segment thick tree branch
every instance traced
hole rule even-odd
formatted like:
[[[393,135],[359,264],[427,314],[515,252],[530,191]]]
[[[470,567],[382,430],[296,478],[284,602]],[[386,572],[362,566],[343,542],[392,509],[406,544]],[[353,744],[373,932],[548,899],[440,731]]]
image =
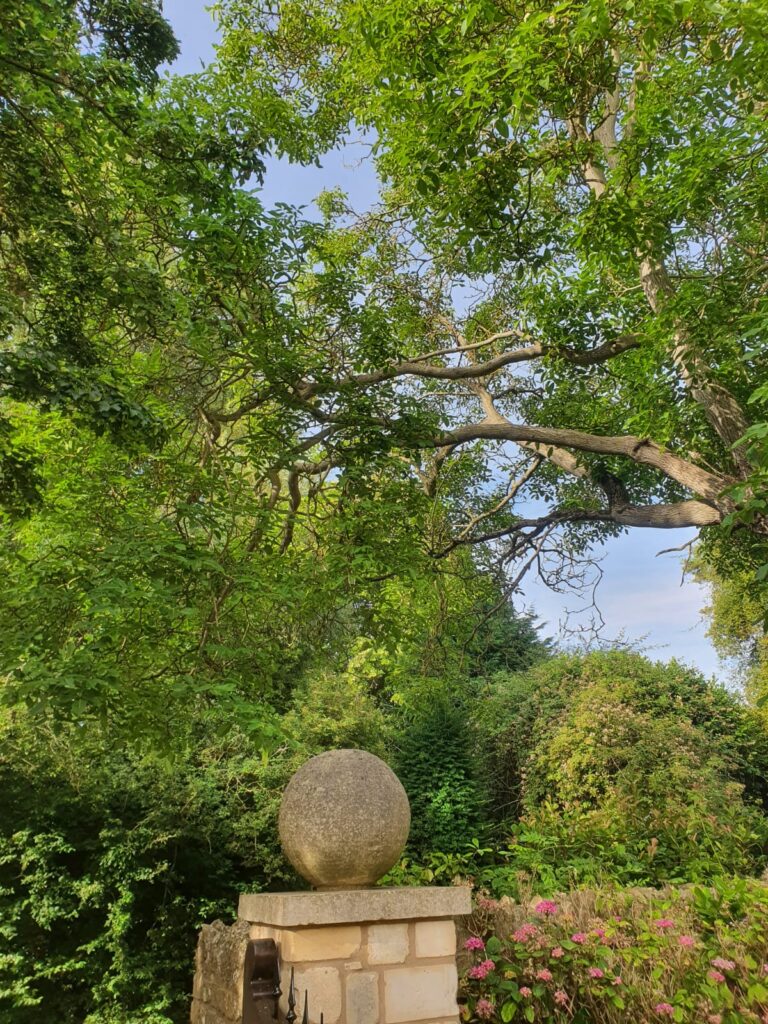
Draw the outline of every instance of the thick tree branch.
[[[539,342],[505,352],[483,362],[472,362],[459,366],[442,366],[421,361],[439,354],[461,354],[504,337],[518,334],[518,332],[502,332],[478,344],[436,351],[369,373],[344,376],[335,381],[318,382],[301,380],[292,387],[298,401],[306,402],[313,398],[355,388],[363,388],[407,376],[447,380],[474,380],[488,377],[507,366],[548,356],[562,359],[572,365],[584,367],[601,364],[629,350],[640,347],[639,335],[625,334],[605,342],[593,349],[582,352],[567,348],[552,346]],[[235,423],[260,407],[276,393],[269,386],[231,412],[205,409],[206,419],[223,423]]]
[[[458,547],[494,541],[513,536],[519,537],[525,547],[546,528],[570,523],[591,522],[613,523],[624,526],[658,529],[672,529],[716,525],[721,519],[719,512],[708,503],[693,500],[669,504],[633,506],[611,509],[607,508],[594,510],[582,508],[556,509],[540,517],[515,520],[511,525],[481,534],[472,535],[464,532],[434,555],[443,559]]]
[[[678,321],[673,334],[670,355],[683,383],[692,397],[701,407],[710,425],[720,439],[732,450],[734,462],[742,476],[747,476],[752,470],[744,446],[736,445],[747,430],[748,422],[743,410],[731,392],[716,380],[711,368],[700,355],[686,325]],[[574,114],[568,121],[569,130],[574,141],[599,145],[607,168],[612,169],[616,166],[616,126],[620,97],[617,71],[617,80],[614,90],[606,95],[606,113],[602,122],[590,134],[585,113]],[[639,276],[647,302],[654,314],[659,314],[675,291],[663,261],[652,256],[653,247],[649,243],[638,250]],[[598,201],[608,188],[608,180],[602,166],[590,155],[582,165],[585,182]]]
[[[728,506],[721,495],[729,480],[703,469],[665,450],[650,440],[632,436],[610,436],[592,435],[579,431],[560,428],[543,428],[511,423],[503,418],[455,427],[434,441],[435,446],[464,443],[479,439],[534,443],[539,451],[547,456],[550,445],[553,449],[571,449],[599,454],[626,457],[639,464],[650,466],[694,493],[714,503],[716,508],[724,509]]]
[[[404,376],[410,376],[448,380],[468,380],[488,377],[507,366],[517,363],[531,361],[549,355],[563,360],[573,365],[585,367],[602,363],[614,358],[624,352],[639,347],[640,339],[636,334],[627,334],[605,342],[593,349],[583,352],[538,342],[502,353],[488,360],[457,366],[444,366],[419,362],[425,357],[417,357],[377,371],[344,377],[332,382],[303,382],[296,388],[302,399],[307,399],[323,394],[336,392],[352,387],[366,387]],[[461,347],[458,351],[467,351]]]

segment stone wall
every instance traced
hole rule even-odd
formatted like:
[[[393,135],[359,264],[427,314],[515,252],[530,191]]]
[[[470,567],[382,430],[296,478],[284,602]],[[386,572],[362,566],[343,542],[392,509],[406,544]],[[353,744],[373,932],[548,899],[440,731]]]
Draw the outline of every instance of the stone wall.
[[[218,922],[203,928],[198,945],[191,1024],[242,1024],[246,953],[249,940],[273,938],[279,951],[281,978],[280,1021],[285,1018],[290,980],[293,969],[299,1017],[308,994],[310,1024],[319,1024],[320,1013],[327,1024],[458,1024],[455,918],[470,912],[470,889],[450,888],[377,889],[241,896],[238,922],[230,928]]]
[[[203,926],[198,942],[196,953],[191,1020],[192,1024],[241,1024],[243,1012],[244,967],[247,944],[249,940],[249,925],[239,920],[234,926],[227,926],[218,920],[213,924]]]
[[[281,950],[282,1014],[287,1008],[287,995],[292,966],[301,1009],[305,991],[309,996],[310,1020],[317,1022],[322,1011],[325,1024],[404,1024],[411,1021],[453,1022],[458,1020],[457,1002],[456,930],[453,920],[397,921],[289,929],[252,925],[250,938],[274,938]]]

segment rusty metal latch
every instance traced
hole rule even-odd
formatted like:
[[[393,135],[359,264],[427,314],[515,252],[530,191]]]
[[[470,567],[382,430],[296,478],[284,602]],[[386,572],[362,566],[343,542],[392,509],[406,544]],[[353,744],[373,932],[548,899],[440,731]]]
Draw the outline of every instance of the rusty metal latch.
[[[278,949],[273,939],[257,939],[249,942],[246,950],[243,1019],[244,1024],[263,1024],[278,1017],[278,1004],[281,993]]]

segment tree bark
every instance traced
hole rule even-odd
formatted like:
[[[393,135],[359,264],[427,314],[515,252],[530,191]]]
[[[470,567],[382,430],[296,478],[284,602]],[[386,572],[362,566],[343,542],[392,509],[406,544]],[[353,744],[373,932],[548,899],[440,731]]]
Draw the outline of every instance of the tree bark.
[[[540,453],[546,455],[548,447],[578,450],[597,454],[623,456],[639,464],[651,466],[687,489],[712,503],[713,507],[724,513],[730,507],[721,495],[729,481],[665,450],[649,440],[630,435],[624,436],[600,436],[563,428],[543,428],[511,423],[500,416],[497,420],[488,420],[456,427],[434,441],[436,447],[482,439],[533,443]]]
[[[751,469],[744,447],[736,445],[748,429],[748,422],[738,402],[728,390],[713,380],[711,369],[697,352],[687,330],[679,325],[674,331],[671,356],[683,382],[696,402],[701,406],[709,423],[715,432],[732,451],[734,461],[743,475],[748,475]],[[675,292],[663,262],[645,258],[640,264],[640,279],[646,299],[654,313],[660,313],[668,297]]]

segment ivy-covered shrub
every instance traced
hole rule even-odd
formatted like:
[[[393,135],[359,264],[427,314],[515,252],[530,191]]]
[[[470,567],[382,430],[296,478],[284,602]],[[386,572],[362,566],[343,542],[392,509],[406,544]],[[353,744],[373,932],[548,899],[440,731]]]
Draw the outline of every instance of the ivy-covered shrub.
[[[347,678],[320,677],[301,687],[283,719],[283,744],[268,757],[258,753],[236,727],[210,713],[192,720],[172,751],[109,749],[75,729],[57,734],[17,713],[0,722],[0,1024],[37,1024],[42,1017],[64,1024],[187,1024],[191,994],[193,958],[198,929],[206,920],[233,918],[239,891],[303,886],[281,855],[277,834],[277,814],[282,787],[301,762],[328,746],[359,746],[384,754],[388,723],[364,691]]]
[[[635,890],[582,894],[560,901],[540,900],[506,932],[497,935],[487,929],[493,921],[493,903],[483,900],[485,911],[476,921],[476,932],[465,944],[472,961],[463,978],[464,1020],[511,1022],[569,1021],[573,1024],[619,1024],[673,1021],[683,1024],[762,1024],[768,1020],[768,890],[763,884],[736,879],[718,881],[712,886],[650,894]]]

